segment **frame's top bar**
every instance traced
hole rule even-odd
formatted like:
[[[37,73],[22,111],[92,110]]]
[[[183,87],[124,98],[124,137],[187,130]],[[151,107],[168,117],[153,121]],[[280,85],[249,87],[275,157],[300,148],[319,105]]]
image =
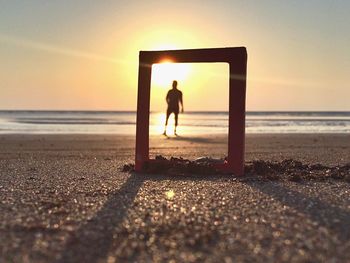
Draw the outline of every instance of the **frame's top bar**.
[[[139,56],[140,62],[148,64],[160,63],[163,60],[170,60],[179,63],[185,63],[214,62],[225,62],[229,63],[241,59],[247,60],[247,52],[245,47],[227,47],[225,48],[194,49],[178,50],[147,51],[140,51]]]

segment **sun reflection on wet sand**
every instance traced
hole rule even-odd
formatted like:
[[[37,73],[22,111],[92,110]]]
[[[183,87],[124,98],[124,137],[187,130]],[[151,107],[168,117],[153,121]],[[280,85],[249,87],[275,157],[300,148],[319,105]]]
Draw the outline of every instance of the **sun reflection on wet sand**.
[[[164,132],[165,120],[166,116],[165,113],[153,113],[152,115],[151,113],[150,128],[150,134],[161,134]]]
[[[150,134],[161,134],[164,132],[166,115],[165,113],[155,113],[151,115],[151,119]],[[167,129],[166,131],[168,135],[173,135],[174,133],[175,122],[174,120],[174,116],[172,113],[169,118]],[[178,131],[181,131],[181,129],[179,130],[178,128]]]

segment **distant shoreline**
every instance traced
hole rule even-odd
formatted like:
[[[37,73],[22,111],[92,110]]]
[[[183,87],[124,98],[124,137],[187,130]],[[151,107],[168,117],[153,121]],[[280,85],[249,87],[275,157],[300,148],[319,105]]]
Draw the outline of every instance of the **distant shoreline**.
[[[26,113],[24,112],[40,113],[44,112],[49,113],[136,113],[136,110],[37,110],[29,109],[31,110],[21,109],[17,110],[5,109],[0,109],[0,113],[21,112]],[[267,110],[258,111],[254,110],[252,111],[246,111],[246,114],[276,114],[283,113],[296,114],[300,114],[304,113],[306,114],[311,113],[328,114],[326,113],[343,114],[350,114],[350,110],[333,110],[329,111],[321,110],[301,110],[296,111],[278,110]],[[196,114],[197,113],[206,113],[211,114],[209,113],[218,114],[216,113],[228,114],[229,111],[222,111],[218,110],[208,111],[201,111],[196,110],[192,111],[186,111],[186,113]],[[164,111],[150,111],[150,113],[160,113]]]
[[[120,111],[0,111],[0,134],[16,133],[67,134],[135,134],[136,128],[136,112]],[[297,133],[301,134],[306,133],[342,133],[346,134],[350,133],[350,112],[252,112],[246,112],[246,133],[250,134],[261,133],[269,134],[290,133]],[[178,132],[183,135],[208,134],[227,134],[228,130],[229,116],[228,112],[213,112],[187,111],[179,116],[179,123]],[[151,112],[149,122],[149,133],[155,135],[162,134],[164,130],[165,116],[165,112]],[[174,118],[170,115],[170,122],[168,126],[168,133],[173,132],[174,128],[172,128]]]

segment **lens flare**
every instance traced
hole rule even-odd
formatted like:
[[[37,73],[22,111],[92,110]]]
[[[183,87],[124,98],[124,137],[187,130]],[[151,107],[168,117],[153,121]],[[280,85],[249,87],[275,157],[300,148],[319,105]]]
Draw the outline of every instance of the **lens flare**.
[[[25,38],[21,38],[2,34],[0,32],[0,43],[3,43],[17,46],[25,48],[34,49],[34,50],[43,51],[55,54],[81,58],[93,60],[97,60],[117,64],[130,64],[130,62],[122,60],[118,60],[113,58],[90,52],[83,51],[66,47],[59,46],[49,43],[31,40]]]
[[[167,199],[173,199],[175,195],[175,192],[172,190],[170,190],[166,192],[165,195]]]

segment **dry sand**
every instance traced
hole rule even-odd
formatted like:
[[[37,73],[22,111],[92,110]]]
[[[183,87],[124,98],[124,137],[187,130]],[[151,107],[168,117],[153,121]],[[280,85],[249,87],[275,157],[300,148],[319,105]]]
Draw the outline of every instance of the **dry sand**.
[[[260,180],[253,175],[249,179],[217,176],[189,177],[174,177],[162,175],[138,175],[121,172],[119,168],[126,163],[133,162],[134,152],[134,136],[90,135],[0,135],[0,262],[149,262],[153,261],[198,262],[350,262],[350,191],[348,182],[331,178],[324,180],[302,180],[298,182]],[[246,160],[280,161],[291,158],[309,164],[319,163],[329,166],[345,165],[350,162],[350,135],[248,135],[246,145]],[[193,158],[201,156],[221,157],[225,155],[226,146],[225,137],[212,135],[207,137],[184,137],[167,139],[155,136],[151,138],[151,155],[178,156]]]

